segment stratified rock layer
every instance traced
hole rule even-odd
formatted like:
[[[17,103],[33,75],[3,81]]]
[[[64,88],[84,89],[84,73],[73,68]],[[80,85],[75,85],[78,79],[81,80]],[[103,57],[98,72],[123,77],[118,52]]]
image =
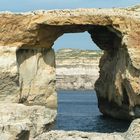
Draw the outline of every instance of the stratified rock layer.
[[[104,54],[100,61],[100,75],[95,85],[95,88],[97,93],[99,109],[102,113],[116,118],[129,119],[140,117],[140,74],[140,50],[139,46],[140,42],[140,6],[123,9],[122,8],[118,9],[117,8],[111,9],[83,9],[69,10],[39,11],[20,14],[6,13],[0,13],[0,62],[0,100],[2,104],[9,103],[22,103],[28,105],[42,105],[49,109],[57,109],[57,96],[55,90],[55,58],[52,47],[56,39],[65,33],[72,33],[88,31],[93,41],[97,44],[100,49],[104,50]]]
[[[103,53],[101,50],[95,50],[97,51],[92,50],[88,50],[72,49],[68,49],[64,48],[66,49],[61,49],[56,52],[56,88],[59,89],[79,90],[83,89],[82,90],[86,89],[89,90],[93,90],[94,88],[95,81],[99,78],[99,61]]]

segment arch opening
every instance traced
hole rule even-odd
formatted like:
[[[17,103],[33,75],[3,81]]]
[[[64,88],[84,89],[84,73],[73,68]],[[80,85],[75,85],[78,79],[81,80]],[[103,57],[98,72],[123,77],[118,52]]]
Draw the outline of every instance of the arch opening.
[[[55,89],[55,55],[52,49],[51,48],[56,40],[61,36],[66,33],[79,33],[87,31],[90,34],[91,38],[100,49],[104,50],[104,54],[101,60],[99,66],[101,70],[102,64],[102,62],[108,60],[106,61],[111,60],[117,56],[117,51],[118,53],[119,48],[121,48],[121,36],[120,32],[114,29],[113,27],[109,26],[89,25],[72,25],[56,26],[41,24],[39,27],[38,38],[35,46],[30,49],[24,45],[24,46],[17,51],[17,60],[19,72],[19,76],[20,81],[22,81],[20,84],[20,92],[24,91],[24,89],[21,84],[25,82],[24,81],[22,75],[24,75],[27,73],[28,69],[30,74],[30,69],[25,66],[27,70],[26,72],[24,71],[21,75],[20,71],[22,71],[24,67],[23,64],[25,63],[29,68],[31,65],[33,69],[35,72],[35,74],[38,72],[38,69],[48,72],[49,71],[48,76],[48,78],[46,78],[44,83],[34,82],[39,80],[33,80],[36,76],[34,75],[30,80],[27,80],[27,85],[33,85],[30,83],[36,83],[35,85],[36,91],[40,92],[38,91],[43,88],[43,92],[41,94],[37,95],[38,93],[32,95],[33,90],[30,94],[30,86],[28,86],[28,92],[25,93],[28,94],[26,101],[24,98],[23,100],[28,103],[28,98],[32,101],[30,102],[34,102],[37,104],[43,104],[41,103],[47,104],[47,102],[46,98],[48,99],[52,92],[55,94],[52,96],[56,96]],[[43,78],[44,80],[44,74],[39,74],[39,78]],[[99,88],[94,88],[99,92],[98,96],[98,98],[100,94],[100,90],[97,89]],[[98,81],[100,81],[100,76],[96,83],[97,87],[98,87]],[[32,62],[33,62],[37,65],[33,66],[32,66]],[[104,72],[100,71],[100,72],[101,77]],[[19,59],[22,59],[21,62],[19,62]],[[50,85],[45,87],[45,84]],[[27,79],[31,76],[24,78]],[[39,102],[34,99],[40,100]],[[49,89],[49,92],[45,92]],[[22,95],[20,100],[22,101]],[[45,95],[45,101],[43,98]],[[52,69],[52,71],[51,71],[48,69]],[[56,100],[55,103],[57,104]],[[27,91],[26,88],[25,91]],[[46,55],[47,57],[44,56]],[[30,98],[31,95],[31,100]]]
[[[98,48],[97,47],[90,38],[90,35],[86,32],[82,33],[79,33],[65,34],[58,39],[53,46],[55,50],[55,46],[56,48],[56,55],[55,53],[56,59],[56,88],[59,89],[67,89],[72,90],[81,89],[94,89],[94,84],[97,79],[99,75],[99,68],[98,66],[100,58],[103,52]]]
[[[111,26],[89,25],[75,25],[55,26],[41,25],[39,26],[38,41],[37,46],[32,47],[32,49],[27,49],[25,45],[17,51],[18,68],[19,70],[20,88],[20,102],[27,104],[43,104],[47,107],[55,109],[57,106],[57,97],[55,83],[56,83],[55,74],[55,56],[54,52],[51,48],[56,40],[61,36],[66,33],[79,33],[87,31],[90,35],[92,40],[98,47],[104,51],[104,53],[100,60],[99,65],[100,70],[99,73],[99,77],[95,84],[95,89],[97,94],[98,102],[98,106],[100,110],[103,114],[111,116],[117,118],[123,118],[127,115],[121,116],[118,114],[112,115],[113,113],[109,111],[107,106],[114,102],[117,107],[122,105],[123,95],[123,91],[118,84],[118,89],[116,89],[116,83],[121,79],[120,72],[124,72],[126,60],[124,55],[122,55],[125,50],[122,44],[122,34]],[[24,78],[30,80],[23,80],[23,75],[29,71],[30,71],[30,68],[27,68],[25,65],[32,66],[33,70],[34,68],[35,74],[29,79],[30,76]],[[29,86],[22,86],[23,83],[25,83]],[[36,65],[33,66],[31,65],[33,61]],[[116,96],[121,92],[122,94],[121,96]],[[122,68],[122,61],[125,64]],[[26,67],[27,71],[24,71],[24,67]],[[38,79],[43,79],[40,83]],[[26,98],[23,96],[25,91]],[[37,47],[40,43],[40,47],[38,49]],[[32,90],[34,86],[36,90]],[[27,53],[24,53],[26,49]],[[22,58],[22,61],[18,61]],[[46,48],[43,47],[46,45]],[[46,77],[43,75],[47,75]]]
[[[88,124],[86,124],[86,120],[84,124],[82,123],[81,124],[85,125],[85,128],[83,125],[81,128],[80,124],[80,117],[79,115],[79,120],[75,120],[77,119],[77,117],[74,118],[74,113],[78,113],[80,111],[72,112],[71,111],[71,106],[73,109],[72,105],[75,104],[74,108],[78,108],[75,103],[76,102],[72,103],[72,99],[73,100],[75,101],[77,97],[75,96],[78,96],[78,89],[80,89],[80,86],[76,91],[68,90],[65,86],[65,90],[61,89],[59,89],[58,94],[58,111],[57,124],[56,129],[71,130],[78,130],[89,131],[108,132],[119,131],[123,131],[127,130],[129,124],[130,123],[121,121],[117,122],[116,120],[106,118],[106,119],[101,117],[101,118],[98,119],[102,122],[99,123],[107,124],[111,126],[109,127],[115,126],[117,126],[112,129],[109,128],[105,131],[101,131],[101,129],[97,127],[95,123],[93,124],[92,128],[88,128]],[[91,36],[92,40],[103,50],[107,53],[109,54],[110,59],[112,59],[121,47],[121,33],[120,35],[118,31],[117,33],[117,37],[116,38],[115,31],[116,30],[112,31],[105,27],[101,27],[101,28],[97,26],[98,29],[95,29],[97,28],[88,31]],[[57,72],[57,68],[60,63],[61,67],[61,68],[67,67],[69,64],[64,63],[64,66],[64,67],[62,65],[63,61],[62,59],[66,59],[68,57],[69,53],[72,53],[72,49],[64,50],[62,45],[62,52],[58,52],[61,53],[61,60],[57,62],[58,57],[56,54],[56,77],[60,74],[58,73]],[[94,103],[96,104],[95,107],[97,104],[95,97],[92,97],[92,92],[95,92],[93,91],[92,90],[90,95],[89,93],[90,99],[94,100],[93,101],[93,105]],[[98,114],[99,116],[97,109],[96,111],[91,109],[89,114],[91,114],[93,113],[97,115]],[[79,121],[79,123],[76,127],[76,125],[71,126],[73,125],[69,124],[75,121]],[[71,83],[74,83],[75,80],[72,79],[74,79],[70,74],[71,79],[66,79],[68,80],[72,80]],[[58,77],[58,80],[62,80],[61,82],[67,77]],[[75,56],[78,55],[75,53],[74,55],[72,54],[72,57],[76,57],[75,60],[75,61],[79,58]],[[67,72],[70,71],[71,66],[69,66]],[[55,42],[56,44],[52,47],[56,47],[57,45],[57,41]],[[66,83],[66,87],[68,84],[66,81],[62,83]],[[93,114],[92,118],[91,123],[94,119]],[[85,111],[82,111],[82,109],[80,113],[82,114]],[[77,34],[73,33],[78,36],[79,34],[75,33]],[[73,113],[73,115],[72,116],[69,114]],[[63,68],[63,74],[65,73]],[[78,71],[78,75],[80,72],[81,71]],[[83,123],[83,119],[81,119],[81,120]],[[74,65],[74,62],[71,63]],[[80,92],[85,92],[83,91],[79,91]],[[76,68],[76,64],[74,67]],[[73,69],[73,73],[75,73],[74,71]],[[86,119],[89,120],[90,122],[90,119]],[[61,39],[62,37],[62,36],[60,37]],[[76,50],[77,49],[73,50],[76,51]],[[91,52],[93,51],[91,50],[90,50]],[[77,94],[74,93],[77,92]],[[70,95],[71,93],[72,95],[72,96]],[[76,123],[77,122],[73,123],[76,124]],[[62,35],[64,36],[65,34]],[[58,85],[61,86],[63,85]],[[123,123],[123,128],[122,126]],[[68,98],[67,96],[68,94]],[[114,122],[114,126],[113,124]]]

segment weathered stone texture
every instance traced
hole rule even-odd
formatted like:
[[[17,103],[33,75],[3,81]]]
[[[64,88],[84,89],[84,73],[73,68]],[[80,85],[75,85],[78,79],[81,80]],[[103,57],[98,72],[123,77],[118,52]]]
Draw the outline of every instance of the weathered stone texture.
[[[48,131],[51,127],[53,123],[56,116],[56,110],[54,110],[47,108],[43,106],[36,106],[38,105],[32,106],[26,106],[22,104],[18,104],[14,103],[10,104],[11,103],[3,104],[1,102],[0,107],[0,138],[4,140],[6,140],[11,138],[11,140],[27,140],[30,138],[28,137],[33,138],[42,133]]]
[[[124,138],[127,140],[139,140],[140,138],[140,119],[135,119],[131,124],[129,128],[125,134],[124,132]]]
[[[0,115],[0,139],[7,140],[27,140],[36,136],[44,132],[49,130],[53,124],[55,120],[56,116],[57,98],[55,90],[55,72],[54,51],[51,49],[19,49],[16,47],[1,47],[0,56]],[[22,103],[31,106],[27,106],[20,104],[16,103]]]
[[[126,140],[119,134],[113,134],[93,133],[84,132],[72,131],[51,131],[47,133],[45,133],[41,135],[34,139],[37,140],[41,140],[39,139],[44,140]]]
[[[18,72],[16,62],[17,64],[16,55],[16,47],[11,47],[11,48],[9,47],[1,46],[0,51],[0,101],[4,101],[7,102],[11,101],[14,102],[18,102],[19,91],[19,87]]]
[[[35,140],[57,140],[55,139],[60,140],[139,140],[140,138],[140,119],[137,119],[133,121],[130,126],[128,130],[124,133],[108,133],[110,134],[106,133],[102,133],[88,132],[70,131],[66,132],[67,131],[51,131],[47,133],[42,134],[35,138]]]
[[[55,90],[55,68],[54,51],[50,49],[51,50],[45,49],[21,49],[17,50],[17,59],[19,75],[20,93],[19,102],[23,103],[32,104],[39,104],[43,105],[43,103],[49,107],[56,107],[57,103],[55,102],[57,102]],[[49,98],[51,98],[50,96],[54,97],[53,101]],[[52,104],[51,102],[55,103],[53,104],[55,105],[51,106]]]
[[[99,108],[102,113],[114,117],[124,119],[131,119],[140,117],[140,85],[139,87],[140,79],[140,56],[139,54],[140,50],[139,46],[140,42],[140,6],[135,6],[135,7],[123,9],[124,8],[116,9],[118,8],[110,9],[84,9],[68,10],[40,11],[21,14],[5,13],[0,13],[0,66],[0,101],[23,103],[27,105],[44,105],[49,108],[56,108],[57,100],[55,89],[55,70],[54,53],[51,49],[56,39],[65,33],[72,33],[89,31],[92,39],[100,48],[104,50],[104,54],[100,61],[100,75],[95,85],[96,90],[99,103]]]

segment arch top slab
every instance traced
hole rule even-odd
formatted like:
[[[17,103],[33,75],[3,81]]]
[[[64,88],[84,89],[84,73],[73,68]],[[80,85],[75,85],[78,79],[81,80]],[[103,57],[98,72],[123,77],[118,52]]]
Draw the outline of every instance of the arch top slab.
[[[138,32],[138,28],[140,20],[139,17],[140,17],[139,6],[135,6],[137,7],[128,8],[122,9],[124,8],[102,9],[83,9],[67,10],[37,11],[25,13],[15,13],[17,14],[11,13],[0,13],[0,20],[1,20],[0,24],[1,28],[0,33],[0,45],[3,46],[16,46],[20,47],[24,46],[33,47],[33,46],[40,47],[47,47],[45,48],[51,47],[54,41],[65,32],[76,32],[87,31],[92,25],[111,26],[116,29],[120,31],[123,35],[128,35],[135,32]],[[46,46],[44,43],[42,40],[46,40]]]

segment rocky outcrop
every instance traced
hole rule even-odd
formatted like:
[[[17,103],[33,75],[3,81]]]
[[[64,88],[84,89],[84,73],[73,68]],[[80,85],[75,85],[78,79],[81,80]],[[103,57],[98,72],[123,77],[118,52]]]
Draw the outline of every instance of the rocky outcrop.
[[[103,133],[105,134],[99,133],[91,133],[85,132],[71,131],[65,132],[67,131],[50,131],[50,132],[42,134],[43,135],[38,136],[35,140],[41,140],[39,139],[44,140],[125,140],[121,135],[117,134],[107,134]]]
[[[7,102],[11,101],[14,102],[18,102],[19,90],[20,88],[18,82],[19,84],[18,77],[18,69],[16,63],[17,63],[16,56],[16,50],[17,48],[15,47],[11,47],[13,48],[1,46],[0,51],[0,101],[4,101]]]
[[[68,89],[72,90],[79,89],[94,89],[94,86],[95,82],[99,76],[99,61],[102,54],[103,54],[102,51],[98,50],[99,51],[89,50],[70,49],[61,49],[56,52],[56,88],[59,89]]]
[[[0,83],[1,81],[0,90],[0,101],[5,102],[17,102],[24,103],[28,105],[33,104],[37,104],[41,105],[45,104],[48,107],[52,108],[56,108],[57,104],[56,94],[55,89],[55,63],[54,56],[55,58],[54,52],[53,50],[43,49],[18,49],[15,47],[1,47],[0,58],[0,78],[1,76]],[[48,76],[43,76],[46,75]]]
[[[140,136],[140,119],[137,119],[133,121],[130,126],[126,133],[124,133],[124,138],[127,140],[133,140],[131,139],[135,140],[139,140]]]
[[[37,140],[57,140],[55,139],[60,140],[139,140],[140,136],[140,119],[137,119],[133,121],[130,127],[127,132],[123,133],[108,133],[110,134],[104,133],[98,133],[92,132],[92,133],[87,132],[71,131],[51,131],[47,133],[42,134],[34,139]]]
[[[12,103],[13,104],[9,103],[6,104],[0,103],[0,138],[3,140],[28,140],[29,138],[32,139],[40,134],[49,130],[52,126],[54,122],[56,115],[56,110],[50,109],[43,106],[33,105],[35,106],[26,106],[22,104]]]
[[[55,90],[55,68],[54,55],[52,47],[56,39],[65,33],[72,33],[88,31],[92,39],[104,53],[100,61],[100,74],[95,86],[99,104],[99,108],[102,113],[116,118],[129,119],[140,117],[140,85],[139,87],[140,79],[140,57],[139,53],[140,51],[139,47],[140,41],[140,6],[130,8],[120,9],[115,8],[111,9],[85,9],[67,10],[41,11],[25,13],[19,13],[15,14],[11,13],[1,13],[0,16],[0,65],[0,100],[2,104],[9,103],[21,103],[32,106],[37,105],[45,106],[45,108],[52,109],[52,108],[56,110],[57,106],[57,96]]]
[[[56,108],[57,104],[57,100],[55,99],[56,95],[55,88],[55,62],[54,58],[55,56],[53,50],[41,49],[43,48],[39,49],[21,49],[17,50],[16,54],[17,54],[18,73],[19,75],[19,85],[20,89],[19,98],[19,102],[29,104],[39,104],[43,105],[43,103],[48,107],[52,108]]]
[[[35,137],[38,135],[51,129],[51,128],[54,123],[56,116],[56,111],[57,101],[55,89],[55,71],[54,52],[53,50],[43,49],[18,49],[15,47],[1,47],[0,56],[0,86],[0,139],[5,140],[27,140]],[[47,74],[49,76],[43,76]]]

